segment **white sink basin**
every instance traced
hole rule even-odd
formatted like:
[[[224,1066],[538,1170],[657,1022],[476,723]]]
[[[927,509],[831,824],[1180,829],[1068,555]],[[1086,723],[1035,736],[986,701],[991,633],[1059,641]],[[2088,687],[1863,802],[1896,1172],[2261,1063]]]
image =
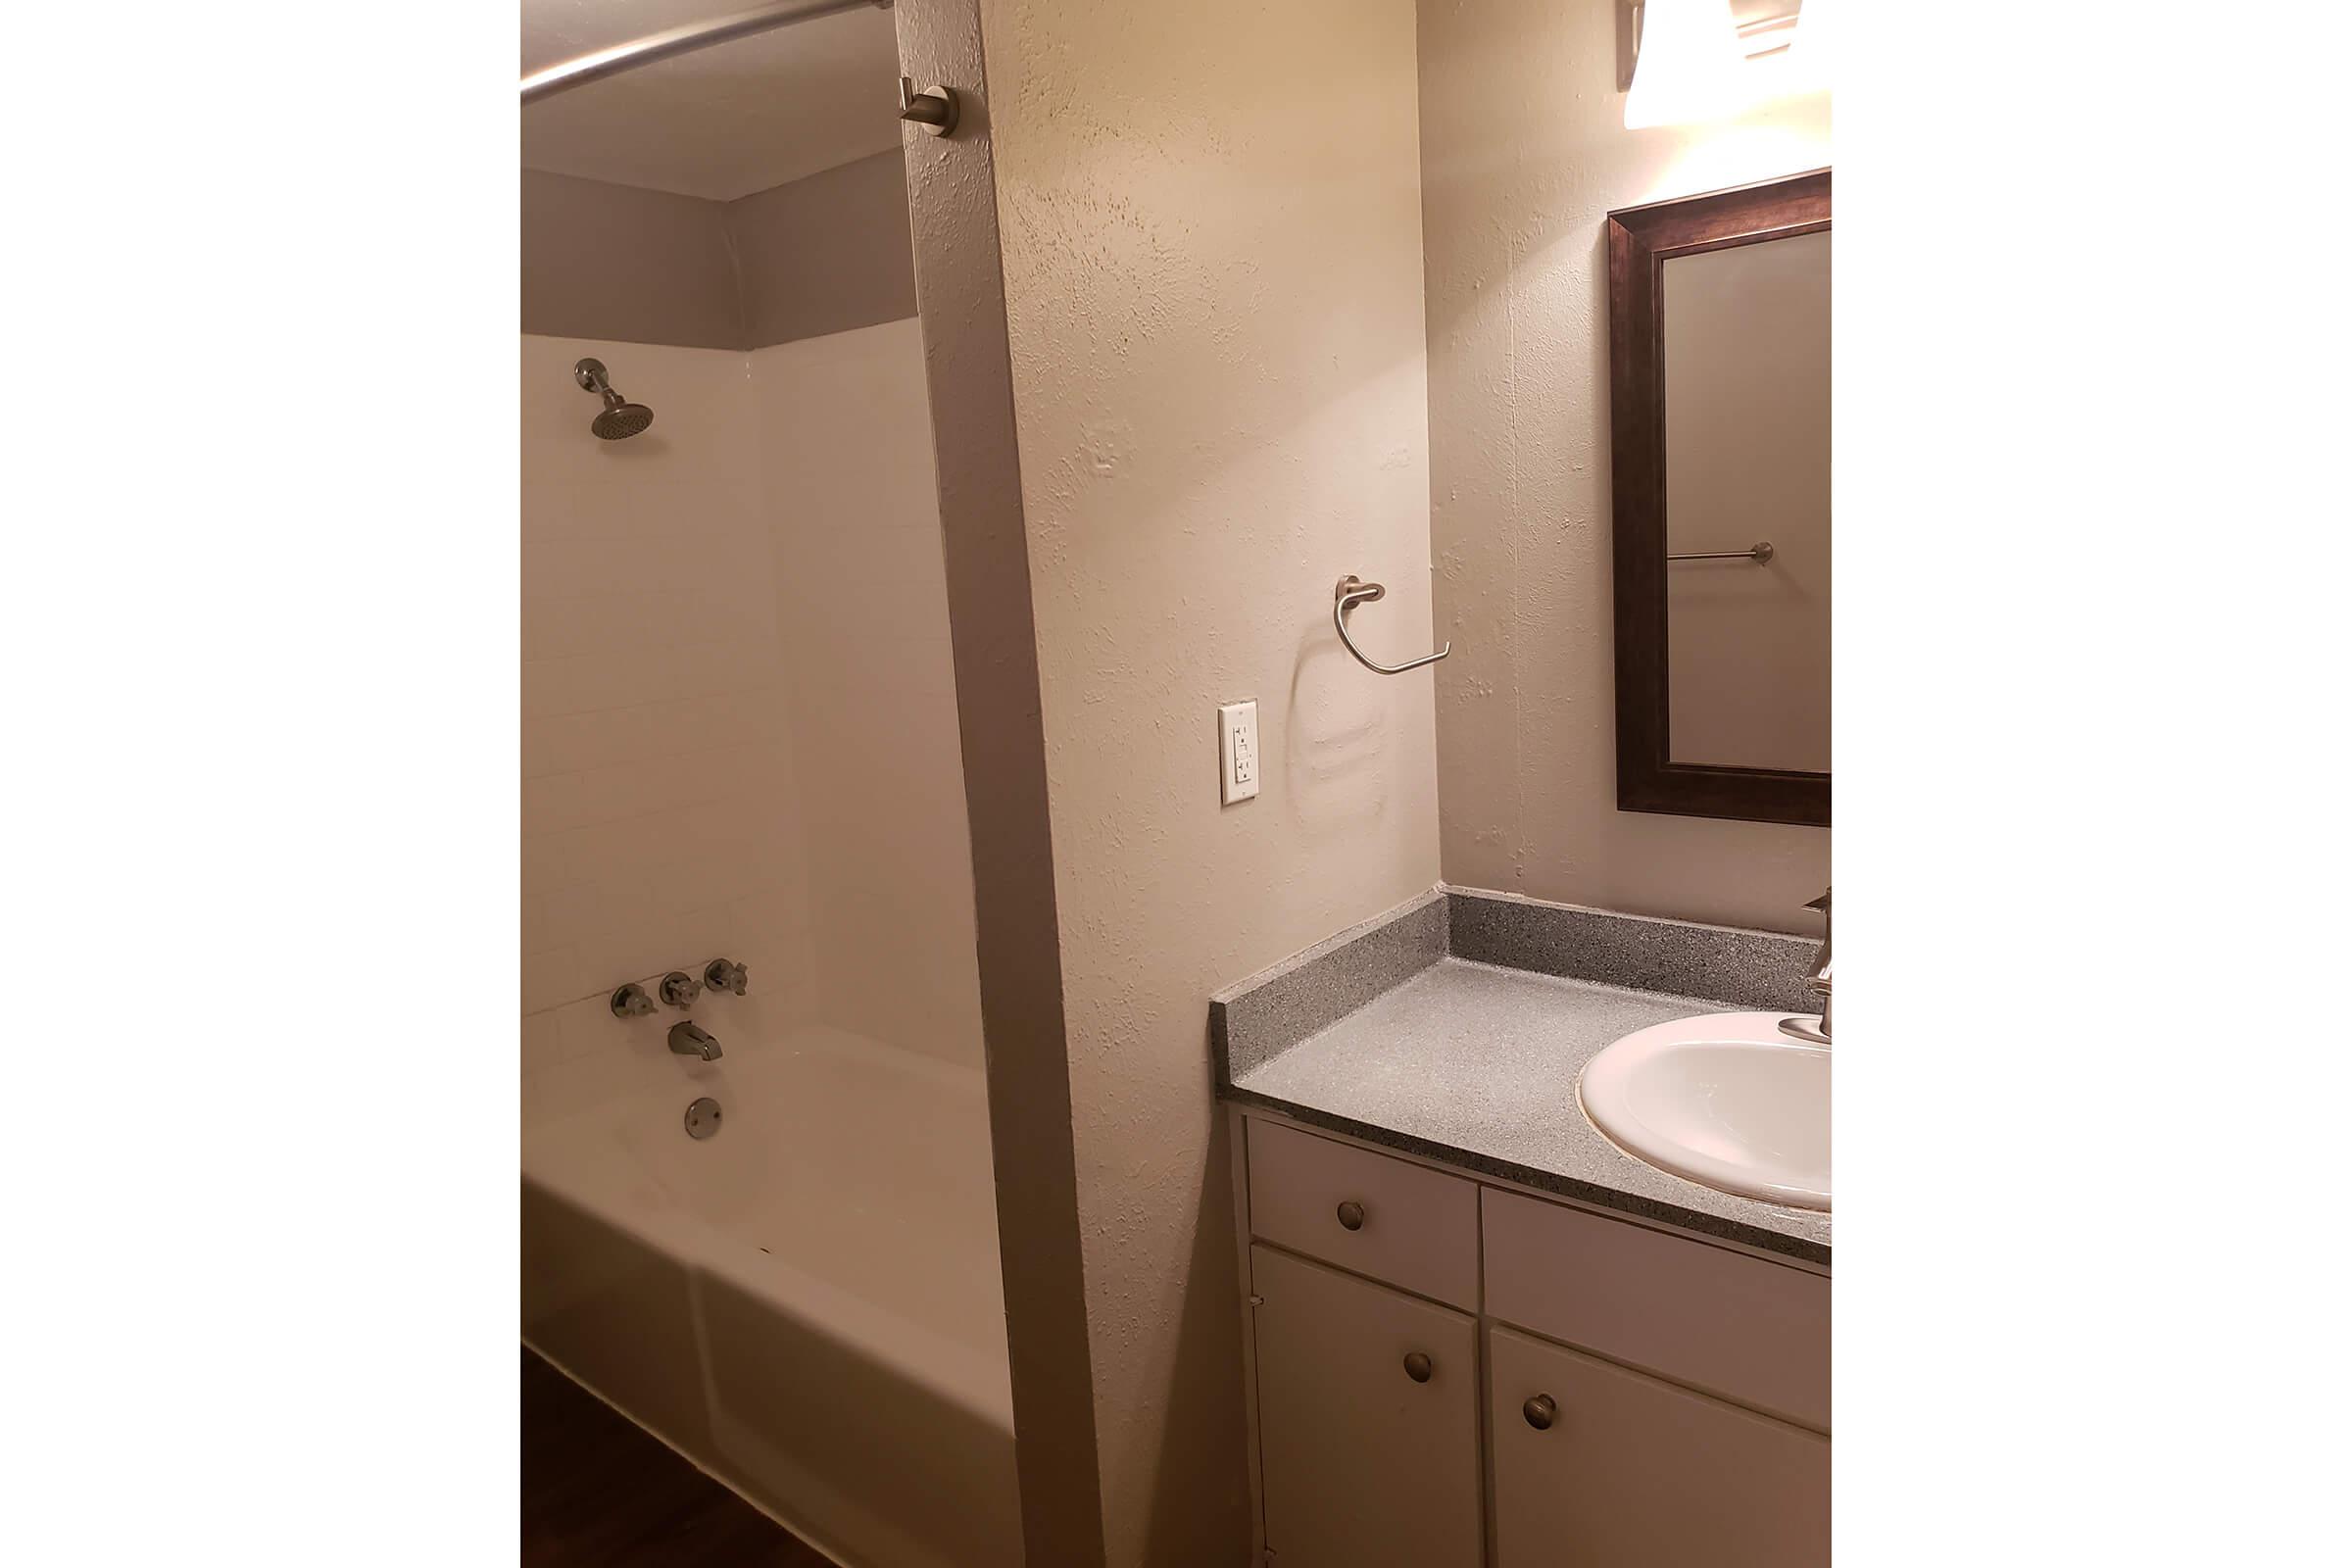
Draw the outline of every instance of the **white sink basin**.
[[[1589,1062],[1580,1079],[1579,1096],[1589,1119],[1624,1151],[1661,1169],[1727,1193],[1815,1210],[1831,1208],[1831,1050],[1784,1036],[1777,1026],[1784,1012],[1731,1012],[1681,1019],[1637,1031],[1612,1043]]]

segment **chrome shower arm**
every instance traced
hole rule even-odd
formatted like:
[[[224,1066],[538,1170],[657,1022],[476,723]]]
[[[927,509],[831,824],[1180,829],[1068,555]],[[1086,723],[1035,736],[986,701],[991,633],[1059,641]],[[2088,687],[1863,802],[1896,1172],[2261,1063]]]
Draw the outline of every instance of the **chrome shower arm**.
[[[525,76],[519,85],[522,106],[640,67],[808,20],[863,8],[889,9],[893,0],[773,0],[766,4],[721,17],[684,24],[573,58]]]

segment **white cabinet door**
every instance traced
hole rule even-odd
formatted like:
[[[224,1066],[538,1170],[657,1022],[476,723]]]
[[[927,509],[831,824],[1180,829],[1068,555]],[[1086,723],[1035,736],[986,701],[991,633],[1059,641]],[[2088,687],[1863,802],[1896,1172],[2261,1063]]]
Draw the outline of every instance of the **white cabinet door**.
[[[1830,1442],[1820,1435],[1569,1349],[1494,1327],[1489,1340],[1497,1568],[1826,1568],[1830,1561]]]
[[[1256,1345],[1257,1396],[1266,1539],[1279,1568],[1476,1568],[1483,1558],[1475,1327],[1470,1317],[1260,1246],[1250,1248]]]

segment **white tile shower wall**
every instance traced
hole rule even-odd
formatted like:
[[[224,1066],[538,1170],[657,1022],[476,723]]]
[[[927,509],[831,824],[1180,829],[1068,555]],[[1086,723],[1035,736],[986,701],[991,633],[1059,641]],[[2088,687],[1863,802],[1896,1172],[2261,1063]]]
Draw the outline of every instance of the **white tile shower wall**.
[[[746,354],[524,335],[521,340],[522,577],[522,1060],[535,1088],[661,1051],[660,1031],[675,1014],[623,1026],[606,1008],[616,984],[727,955],[752,966],[755,995],[697,1010],[716,1030],[719,1004],[738,1031],[813,1012],[808,884],[792,758],[791,679],[779,643]],[[586,354],[606,361],[619,389],[657,411],[652,430],[622,443],[595,440],[588,426],[598,405],[571,381],[571,364]]]
[[[919,321],[910,318],[760,349],[751,356],[780,620],[786,654],[811,676],[796,682],[794,739],[806,839],[817,1007],[827,1023],[976,1067],[982,1062],[970,861],[929,412]]]

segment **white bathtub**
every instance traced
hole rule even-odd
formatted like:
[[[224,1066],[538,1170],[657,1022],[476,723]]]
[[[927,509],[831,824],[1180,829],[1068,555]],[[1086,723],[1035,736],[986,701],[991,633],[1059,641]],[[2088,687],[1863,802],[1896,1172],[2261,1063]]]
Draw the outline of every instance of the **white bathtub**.
[[[1022,1561],[985,1093],[979,1073],[823,1027],[800,1026],[778,1039],[727,1045],[719,1062],[636,1056],[565,1114],[525,1124],[522,1176],[522,1335],[532,1347],[837,1559],[858,1568],[989,1568]],[[690,1140],[681,1123],[688,1102],[705,1094],[721,1102],[721,1131],[709,1141]]]

